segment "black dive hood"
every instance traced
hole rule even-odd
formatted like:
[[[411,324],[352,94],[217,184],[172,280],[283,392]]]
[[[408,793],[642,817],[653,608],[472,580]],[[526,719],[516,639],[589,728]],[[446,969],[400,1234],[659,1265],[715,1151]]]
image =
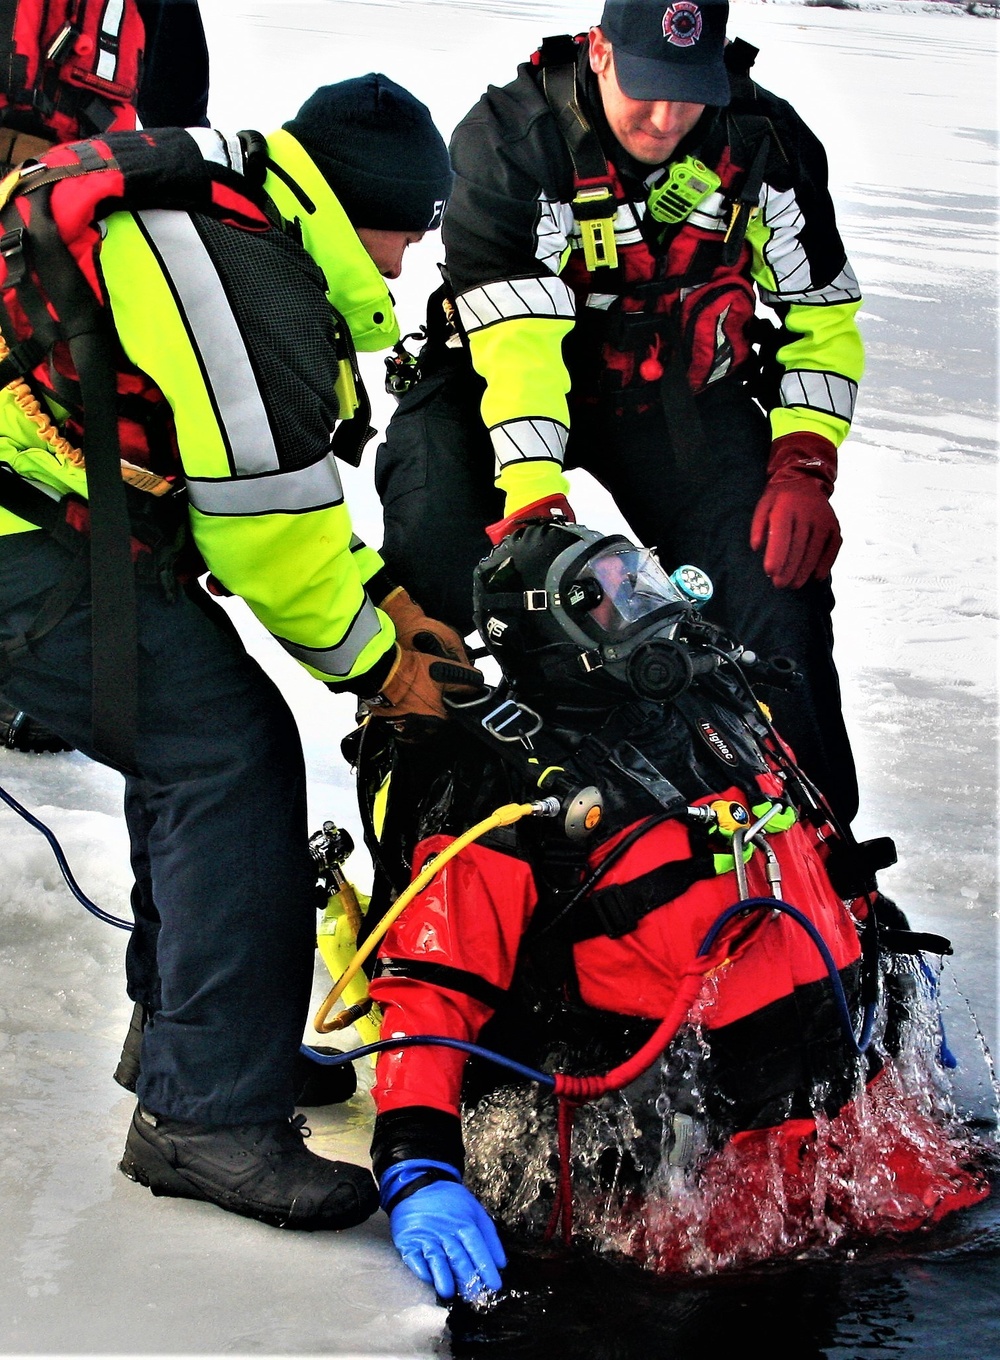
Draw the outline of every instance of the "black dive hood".
[[[689,650],[674,638],[695,620],[698,606],[711,596],[711,583],[699,569],[684,566],[668,577],[652,552],[619,535],[603,535],[578,524],[531,522],[508,535],[476,569],[474,580],[474,619],[483,641],[518,694],[544,708],[563,707],[587,710],[615,705],[633,697],[667,703],[688,687],[693,674]]]

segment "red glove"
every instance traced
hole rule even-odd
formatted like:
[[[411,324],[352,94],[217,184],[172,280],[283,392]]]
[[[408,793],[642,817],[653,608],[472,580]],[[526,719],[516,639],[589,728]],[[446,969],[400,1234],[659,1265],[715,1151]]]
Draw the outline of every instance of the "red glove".
[[[527,505],[498,522],[487,526],[485,531],[493,546],[497,546],[509,534],[519,526],[535,520],[576,523],[575,515],[566,497],[559,493],[538,500]]]
[[[837,451],[831,440],[812,432],[793,432],[773,441],[768,465],[768,481],[753,515],[749,544],[754,551],[764,550],[763,568],[776,588],[801,588],[811,579],[828,578],[842,542],[838,519],[829,503],[837,470]]]

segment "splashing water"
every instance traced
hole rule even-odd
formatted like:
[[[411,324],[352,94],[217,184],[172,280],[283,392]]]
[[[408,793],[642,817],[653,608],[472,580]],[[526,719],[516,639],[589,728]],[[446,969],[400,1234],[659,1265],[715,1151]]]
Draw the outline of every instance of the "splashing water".
[[[651,1072],[623,1092],[611,1093],[576,1110],[572,1139],[573,1239],[595,1250],[629,1257],[656,1273],[714,1274],[769,1259],[819,1256],[864,1240],[923,1229],[987,1196],[1000,1160],[995,1118],[1000,1092],[985,1041],[978,1035],[978,1058],[988,1075],[993,1117],[974,1127],[956,1099],[954,1073],[942,1030],[939,974],[921,959],[895,955],[882,969],[880,1018],[871,1047],[876,1060],[867,1070],[859,1060],[852,1095],[833,1115],[824,1113],[826,1091],[814,1089],[812,1117],[727,1135],[708,1116],[701,1084],[710,1070],[711,1032],[702,1022],[713,1001],[710,985],[685,1028]],[[513,1234],[536,1242],[544,1236],[555,1203],[559,1174],[556,1104],[533,1088],[502,1087],[464,1114],[468,1185]],[[561,1066],[555,1053],[550,1070]]]

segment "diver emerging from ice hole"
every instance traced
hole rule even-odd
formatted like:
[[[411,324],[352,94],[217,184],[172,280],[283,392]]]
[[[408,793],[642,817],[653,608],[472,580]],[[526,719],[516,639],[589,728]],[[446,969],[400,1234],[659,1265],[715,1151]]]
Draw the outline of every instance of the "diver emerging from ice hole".
[[[383,937],[370,991],[381,1010],[383,1050],[376,1065],[373,1163],[394,1241],[406,1264],[446,1298],[500,1287],[505,1256],[491,1214],[516,1232],[591,1236],[661,1270],[714,1268],[852,1234],[916,1229],[989,1193],[974,1150],[928,1093],[912,1091],[891,1056],[916,1018],[920,976],[933,974],[922,951],[950,952],[946,940],[910,932],[903,914],[877,892],[875,871],[895,859],[890,841],[855,843],[801,772],[752,691],[750,677],[790,668],[760,661],[714,627],[702,611],[711,583],[693,567],[666,574],[653,552],[570,523],[533,522],[508,535],[475,571],[476,626],[504,675],[499,687],[449,705],[456,717],[429,743],[370,719],[350,740],[377,873],[368,934],[381,914]],[[469,1051],[477,1042],[543,1079],[531,1086]],[[924,1035],[932,1086],[944,1074],[934,1025]],[[389,904],[419,875],[430,879],[398,915]],[[464,834],[504,804],[508,813],[466,844]]]

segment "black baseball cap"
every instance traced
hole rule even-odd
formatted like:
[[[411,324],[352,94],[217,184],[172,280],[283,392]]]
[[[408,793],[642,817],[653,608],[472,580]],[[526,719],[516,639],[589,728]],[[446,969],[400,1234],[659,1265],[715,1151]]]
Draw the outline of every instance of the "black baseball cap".
[[[613,46],[615,70],[621,90],[632,99],[695,103],[723,107],[730,102],[730,85],[723,57],[729,6],[725,0],[607,0],[599,25]]]

